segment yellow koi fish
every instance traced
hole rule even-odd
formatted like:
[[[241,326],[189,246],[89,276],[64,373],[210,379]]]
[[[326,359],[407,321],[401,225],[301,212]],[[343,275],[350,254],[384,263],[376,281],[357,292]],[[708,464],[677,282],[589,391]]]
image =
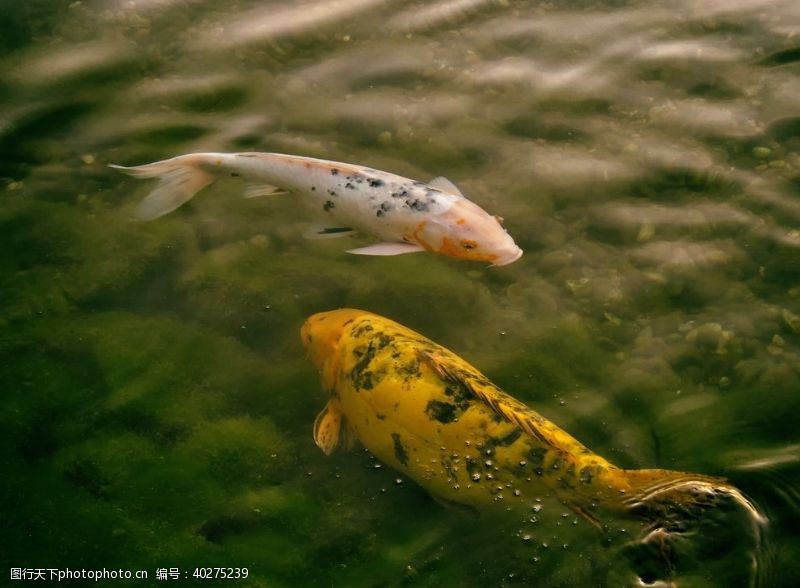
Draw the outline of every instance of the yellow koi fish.
[[[725,496],[743,505],[755,521],[765,521],[752,504],[735,488],[720,478],[657,469],[623,470],[595,454],[570,435],[521,402],[506,394],[460,357],[402,325],[366,311],[343,309],[312,315],[301,328],[302,341],[320,373],[322,386],[332,396],[313,424],[314,442],[327,454],[358,440],[383,462],[404,473],[439,499],[478,507],[493,504],[533,506],[534,497],[549,492],[593,524],[600,525],[601,515],[607,511],[629,514],[659,524],[667,520],[695,516]]]
[[[292,192],[314,203],[326,218],[326,224],[308,233],[310,238],[335,238],[359,231],[381,239],[381,243],[350,250],[350,253],[366,255],[391,255],[427,251],[462,259],[488,262],[497,266],[511,264],[523,254],[496,218],[463,196],[449,180],[439,177],[427,184],[363,166],[290,155],[267,153],[194,153],[136,167],[110,166],[138,178],[156,178],[161,181],[137,208],[137,217],[143,220],[155,219],[175,209],[192,198],[199,191],[223,175],[238,176],[253,184],[244,194],[249,197]]]

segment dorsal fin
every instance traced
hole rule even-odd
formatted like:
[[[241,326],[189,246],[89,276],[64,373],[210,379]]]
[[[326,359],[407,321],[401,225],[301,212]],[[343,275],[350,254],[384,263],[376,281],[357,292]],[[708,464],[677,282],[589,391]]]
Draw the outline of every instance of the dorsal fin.
[[[456,366],[451,367],[447,357],[434,352],[421,351],[419,355],[441,378],[463,386],[505,420],[519,427],[523,432],[556,449],[573,452],[586,449],[582,444],[548,420],[526,405],[503,392],[478,372],[472,372]]]
[[[454,195],[463,196],[461,192],[458,187],[446,178],[442,176],[439,176],[433,179],[427,184],[432,187]]]

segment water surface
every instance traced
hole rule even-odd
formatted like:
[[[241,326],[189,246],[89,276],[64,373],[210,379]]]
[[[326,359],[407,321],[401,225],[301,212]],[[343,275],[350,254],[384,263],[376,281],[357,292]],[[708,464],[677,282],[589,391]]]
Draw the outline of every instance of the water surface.
[[[566,1],[458,0],[427,2],[376,0],[210,2],[205,0],[56,1],[0,4],[0,292],[0,359],[3,566],[150,569],[159,567],[246,566],[249,586],[632,585],[673,581],[680,586],[788,586],[800,583],[800,436],[795,419],[800,407],[800,6],[795,0]],[[664,547],[643,541],[637,522],[601,533],[544,494],[537,516],[507,519],[444,507],[361,450],[325,457],[313,444],[310,427],[326,400],[297,337],[306,315],[343,306],[360,307],[396,319],[460,353],[505,389],[560,425],[596,452],[623,467],[660,467],[728,477],[770,521],[759,529],[724,511]],[[309,212],[292,197],[245,200],[236,181],[219,182],[176,212],[153,223],[129,222],[134,206],[153,187],[108,170],[106,163],[140,164],[189,151],[273,151],[354,162],[424,180],[443,174],[488,211],[499,214],[526,255],[510,266],[492,269],[429,255],[366,259],[343,252],[370,239],[304,240]]]

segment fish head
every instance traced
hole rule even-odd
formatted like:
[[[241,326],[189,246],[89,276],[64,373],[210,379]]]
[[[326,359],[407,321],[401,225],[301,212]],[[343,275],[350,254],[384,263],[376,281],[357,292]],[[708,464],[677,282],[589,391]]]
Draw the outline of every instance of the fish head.
[[[368,313],[364,311],[352,309],[339,309],[331,311],[317,313],[309,317],[302,326],[300,333],[302,342],[311,360],[320,372],[323,385],[326,389],[332,390],[336,367],[336,359],[340,341],[348,326],[358,318]]]
[[[433,252],[461,259],[488,262],[496,266],[508,265],[521,257],[522,251],[501,224],[499,219],[489,214],[478,206],[466,199],[459,199],[445,212],[429,219],[422,223],[413,234],[414,240],[427,250]]]

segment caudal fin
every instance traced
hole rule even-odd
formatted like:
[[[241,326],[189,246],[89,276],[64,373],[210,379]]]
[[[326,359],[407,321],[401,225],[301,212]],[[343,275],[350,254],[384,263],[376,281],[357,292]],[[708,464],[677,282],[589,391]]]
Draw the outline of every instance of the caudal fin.
[[[159,182],[155,188],[138,206],[135,213],[136,218],[143,220],[152,220],[162,216],[174,210],[189,200],[200,190],[214,181],[215,177],[201,166],[202,162],[197,155],[185,155],[170,159],[139,166],[128,167],[112,164],[108,166],[140,179],[158,178]]]
[[[708,509],[717,507],[726,502],[737,504],[747,513],[753,523],[764,525],[767,520],[749,500],[736,488],[721,478],[657,469],[625,470],[625,475],[631,488],[623,502],[628,511],[651,521],[663,523],[671,519],[689,520],[699,517]]]

